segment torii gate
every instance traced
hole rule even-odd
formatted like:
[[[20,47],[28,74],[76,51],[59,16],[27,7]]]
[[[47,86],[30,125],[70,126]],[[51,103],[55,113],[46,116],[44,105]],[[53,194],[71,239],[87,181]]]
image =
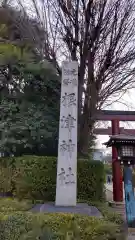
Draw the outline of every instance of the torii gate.
[[[111,135],[122,134],[135,135],[135,129],[128,129],[120,128],[119,126],[119,122],[122,121],[135,121],[135,111],[118,111],[104,110],[100,110],[102,111],[98,111],[96,115],[96,120],[105,121],[111,121],[111,127],[107,128],[108,129],[103,128],[99,128],[95,129],[94,133],[96,134],[103,135]],[[119,202],[123,201],[123,184],[122,179],[123,181],[121,166],[120,167],[120,163],[118,160],[117,152],[115,148],[116,147],[112,147],[112,161],[113,179],[113,199],[115,202]]]

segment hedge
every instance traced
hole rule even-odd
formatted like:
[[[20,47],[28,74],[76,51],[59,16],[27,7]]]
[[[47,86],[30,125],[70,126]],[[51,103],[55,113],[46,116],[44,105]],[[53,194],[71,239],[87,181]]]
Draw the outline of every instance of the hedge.
[[[22,156],[24,157],[12,158],[0,158],[0,183],[1,181],[0,190],[2,192],[11,192],[17,197],[21,199],[26,198],[35,200],[54,201],[55,197],[56,181],[56,158],[52,157],[28,156]],[[95,201],[102,200],[104,196],[104,167],[102,163],[98,161],[78,160],[78,169],[77,173],[78,181],[77,179],[78,187],[78,199],[89,200]]]
[[[100,240],[124,240],[125,238],[121,233],[118,225],[104,220],[99,218],[89,217],[79,215],[67,214],[33,214],[28,212],[26,213],[17,213],[5,215],[0,214],[0,240],[34,240],[38,239],[45,240],[54,240],[52,239],[59,240]]]

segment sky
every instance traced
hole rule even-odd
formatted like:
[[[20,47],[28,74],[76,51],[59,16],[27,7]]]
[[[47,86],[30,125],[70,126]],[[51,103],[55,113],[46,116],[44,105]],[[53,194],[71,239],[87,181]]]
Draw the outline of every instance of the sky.
[[[135,89],[131,89],[133,90],[130,90],[126,93],[125,94],[121,100],[121,103],[116,102],[112,104],[109,108],[109,110],[126,110],[135,111]],[[97,135],[97,139],[96,144],[97,142],[97,148],[104,148],[105,150],[105,146],[101,145],[109,139],[109,136],[99,135]],[[134,128],[135,130],[135,122],[120,122],[120,127],[130,128]],[[101,127],[111,126],[111,123],[109,122],[103,122],[105,123],[101,123]]]

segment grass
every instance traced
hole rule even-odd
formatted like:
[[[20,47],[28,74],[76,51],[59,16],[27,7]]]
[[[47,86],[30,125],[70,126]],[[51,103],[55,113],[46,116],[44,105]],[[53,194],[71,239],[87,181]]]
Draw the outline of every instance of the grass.
[[[0,198],[0,211],[1,213],[6,212],[22,211],[27,211],[31,209],[33,205],[31,201],[27,200],[20,201],[16,199],[10,198]]]

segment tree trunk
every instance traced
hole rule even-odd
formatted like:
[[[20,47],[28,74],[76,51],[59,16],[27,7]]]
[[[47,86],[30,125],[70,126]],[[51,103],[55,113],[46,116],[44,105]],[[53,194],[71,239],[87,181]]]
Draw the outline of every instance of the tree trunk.
[[[88,117],[87,119],[86,114],[83,114],[82,119],[83,117],[83,119],[80,129],[80,137],[78,145],[78,152],[79,156],[88,157],[89,155],[90,143],[90,141],[93,141],[93,137],[91,140],[91,136],[93,136],[93,130],[95,121],[94,121],[91,119],[90,118],[88,122]]]
[[[89,127],[87,123],[85,122],[83,126],[83,131],[81,131],[80,138],[78,146],[79,150],[78,148],[79,153],[78,151],[79,156],[82,156],[87,157],[88,155],[89,141]]]
[[[86,95],[85,100],[83,111],[83,113],[81,117],[80,131],[79,142],[78,147],[79,147],[78,151],[79,149],[79,155],[88,157],[89,140],[90,129],[89,126],[89,119],[88,104],[88,98]]]
[[[86,65],[85,67],[86,58],[83,56],[81,60],[80,69],[79,67],[78,82],[78,154],[80,151],[80,142],[81,132],[83,119],[82,108],[83,107],[82,104],[83,89],[84,87],[84,77],[85,71]]]
[[[79,155],[88,156],[89,156],[90,137],[91,136],[93,135],[93,129],[95,121],[95,115],[97,106],[98,98],[98,91],[97,91],[94,79],[94,69],[93,64],[94,62],[92,53],[90,51],[89,55],[88,72],[88,79],[86,91],[85,96],[85,101],[83,109],[83,113],[81,118],[80,127],[80,134],[78,147]]]

